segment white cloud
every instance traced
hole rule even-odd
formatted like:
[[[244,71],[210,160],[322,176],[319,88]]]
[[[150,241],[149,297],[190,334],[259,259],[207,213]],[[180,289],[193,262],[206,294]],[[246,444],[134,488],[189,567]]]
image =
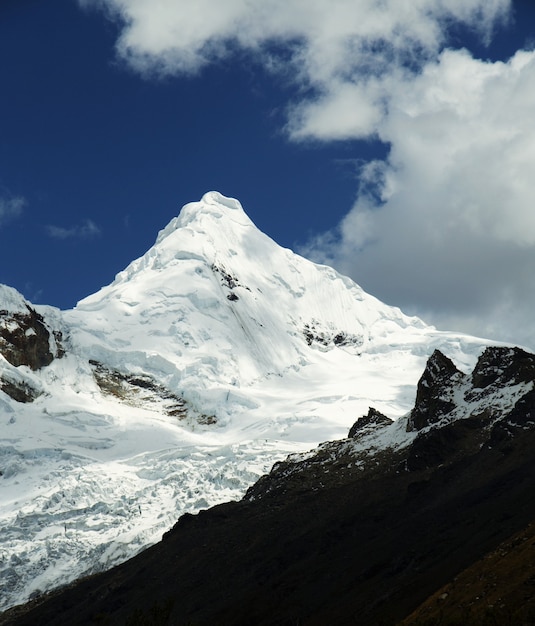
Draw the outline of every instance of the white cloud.
[[[338,85],[331,85],[330,91],[316,100],[295,106],[291,114],[288,129],[293,139],[304,139],[312,137],[316,139],[327,140],[346,139],[350,136],[355,137],[365,137],[378,130],[383,114],[379,102],[381,90],[378,85],[372,86],[372,80],[364,88],[360,85],[343,82]]]
[[[350,76],[362,66],[369,70],[396,57],[411,55],[416,51],[429,53],[436,51],[444,39],[443,21],[454,20],[469,23],[485,36],[491,32],[496,19],[505,15],[510,0],[365,0],[245,0],[130,0],[78,0],[82,6],[103,8],[122,23],[123,27],[117,46],[118,53],[138,70],[169,74],[196,72],[208,63],[226,56],[236,47],[264,52],[274,42],[284,45],[299,43],[294,47],[293,62],[312,84],[328,83],[335,76]]]
[[[27,204],[26,198],[19,196],[4,195],[6,196],[0,197],[0,223],[1,223],[9,219],[15,218],[22,214],[23,211]]]
[[[80,6],[101,8],[123,26],[116,47],[118,56],[144,76],[179,75],[197,73],[208,64],[230,59],[237,48],[247,51],[274,73],[281,72],[294,78],[299,96],[288,107],[288,133],[295,140],[312,139],[329,140],[367,137],[379,132],[391,97],[391,85],[409,79],[439,53],[447,40],[448,28],[461,22],[488,40],[496,25],[507,18],[512,0],[306,0],[194,0],[79,0]]]
[[[66,239],[75,238],[88,239],[100,235],[100,229],[92,220],[86,219],[83,223],[68,228],[51,225],[45,227],[48,234],[52,237],[58,239]]]
[[[520,51],[506,63],[487,63],[473,59],[466,51],[446,50],[413,79],[392,85],[391,103],[380,130],[380,137],[392,146],[387,162],[368,165],[367,180],[356,203],[337,229],[310,242],[303,251],[318,259],[327,260],[354,277],[377,296],[418,313],[444,327],[460,328],[474,333],[527,343],[535,348],[535,327],[532,314],[535,304],[535,238],[535,178],[531,172],[535,156],[535,62],[535,52]]]

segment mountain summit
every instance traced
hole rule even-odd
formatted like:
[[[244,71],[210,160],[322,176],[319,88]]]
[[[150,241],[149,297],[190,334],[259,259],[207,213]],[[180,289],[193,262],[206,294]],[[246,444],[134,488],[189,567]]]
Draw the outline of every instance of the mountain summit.
[[[187,204],[178,216],[160,233],[154,246],[117,276],[112,284],[82,301],[68,317],[85,352],[107,362],[116,359],[118,351],[124,363],[125,346],[141,360],[129,364],[151,370],[151,356],[158,354],[157,373],[165,372],[188,395],[200,388],[211,391],[213,400],[209,402],[205,393],[201,401],[205,410],[214,411],[231,386],[233,392],[271,375],[281,376],[290,369],[297,370],[322,360],[320,353],[327,353],[336,348],[354,357],[364,351],[375,350],[390,337],[415,335],[427,329],[418,318],[410,318],[365,293],[354,283],[328,267],[317,265],[279,246],[256,228],[237,201],[210,191],[200,202]],[[96,325],[106,329],[106,337],[94,332]]]
[[[159,234],[153,247],[118,274],[113,282],[68,311],[31,304],[10,287],[0,287],[0,406],[4,423],[0,459],[0,520],[2,524],[0,575],[4,581],[0,609],[81,575],[109,567],[159,539],[181,514],[241,496],[251,484],[289,453],[304,451],[325,440],[343,437],[352,423],[370,407],[395,419],[405,414],[413,405],[418,377],[429,356],[438,348],[464,370],[473,367],[486,341],[463,335],[441,332],[365,293],[357,284],[328,267],[315,264],[278,245],[255,227],[238,202],[211,191],[198,202],[190,203]]]

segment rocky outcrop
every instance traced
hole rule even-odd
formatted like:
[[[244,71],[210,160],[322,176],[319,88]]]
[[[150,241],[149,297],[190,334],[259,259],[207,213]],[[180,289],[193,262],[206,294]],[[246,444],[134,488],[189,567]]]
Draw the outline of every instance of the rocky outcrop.
[[[535,380],[535,356],[518,347],[487,347],[479,359],[471,375],[471,383],[474,390],[488,389],[490,387],[506,387]]]
[[[219,275],[221,283],[221,285],[229,290],[229,293],[227,293],[227,299],[234,302],[239,300],[239,296],[235,293],[234,289],[239,288],[243,288],[248,291],[251,291],[250,288],[240,283],[239,279],[228,272],[223,266],[219,266],[215,264],[211,264],[211,268],[214,273]]]
[[[424,372],[418,383],[415,405],[408,420],[407,427],[409,431],[417,431],[437,422],[455,407],[452,396],[454,387],[463,380],[464,374],[456,368],[452,361],[436,349],[428,361]]]
[[[33,370],[37,370],[50,364],[55,357],[61,357],[64,353],[61,344],[62,335],[61,331],[52,331],[56,349],[53,353],[51,346],[51,333],[42,316],[26,304],[26,312],[10,312],[6,310],[0,310],[0,352],[8,362],[15,366],[26,365]]]
[[[315,345],[324,348],[329,348],[337,347],[341,348],[348,347],[358,348],[362,346],[364,342],[363,336],[330,327],[326,328],[318,321],[314,319],[304,325],[303,334],[306,341],[307,345],[311,346]]]
[[[472,374],[468,377],[457,370],[451,361],[437,351],[433,354],[419,383],[415,406],[408,419],[408,430],[421,430],[409,449],[404,468],[412,471],[434,467],[450,462],[454,459],[476,453],[483,446],[491,447],[504,440],[509,439],[521,430],[535,428],[535,357],[520,348],[488,347],[478,360]],[[425,428],[437,424],[442,421],[441,427]]]
[[[275,465],[270,474],[263,477],[247,491],[246,499],[259,499],[269,495],[316,489],[335,486],[346,480],[348,475],[359,473],[362,479],[375,479],[392,471],[417,473],[433,471],[477,454],[482,447],[491,448],[518,435],[522,430],[535,430],[535,356],[517,348],[491,347],[482,353],[470,377],[460,371],[450,359],[437,350],[432,354],[418,383],[414,409],[397,423],[373,408],[354,423],[348,434],[348,439],[321,444],[314,453],[296,454]],[[406,435],[399,434],[404,424]]]
[[[393,423],[393,420],[387,417],[372,407],[370,407],[367,415],[359,418],[350,429],[348,435],[349,438],[355,438],[371,432],[378,429],[389,425]]]
[[[151,377],[143,374],[133,375],[121,373],[117,370],[107,367],[95,360],[89,360],[95,381],[103,393],[114,397],[118,400],[130,406],[146,406],[170,416],[175,417],[180,420],[192,420],[203,425],[214,425],[217,420],[215,416],[203,414],[193,411],[187,404],[184,399],[157,382]]]
[[[24,374],[24,367],[36,371],[47,366],[56,358],[61,358],[65,354],[62,331],[54,328],[45,318],[24,300],[15,290],[2,286],[1,295],[5,297],[5,303],[0,302],[0,354],[5,360],[4,367],[0,368],[0,389],[15,401],[24,403],[33,402],[42,392],[34,377]],[[8,308],[1,308],[3,303]]]
[[[33,402],[42,393],[41,390],[30,384],[26,381],[19,379],[20,380],[10,379],[7,375],[2,375],[0,378],[0,390],[5,393],[14,400],[21,403],[26,403]]]

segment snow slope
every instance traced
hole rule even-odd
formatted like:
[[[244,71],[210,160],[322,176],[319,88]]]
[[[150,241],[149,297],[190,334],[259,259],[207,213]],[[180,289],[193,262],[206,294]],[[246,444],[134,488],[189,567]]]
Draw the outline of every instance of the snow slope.
[[[3,529],[0,546],[1,609],[85,573],[111,566],[160,538],[181,514],[242,496],[248,486],[288,453],[306,450],[325,440],[344,437],[354,421],[372,406],[394,418],[405,414],[414,402],[416,383],[428,357],[436,347],[465,369],[472,367],[487,341],[457,334],[441,332],[377,300],[331,268],[315,264],[279,246],[254,226],[237,201],[211,191],[198,202],[188,204],[159,235],[154,246],[117,276],[114,282],[66,312],[49,307],[33,307],[61,337],[65,355],[34,371],[23,365],[16,367],[0,356],[0,376],[16,376],[41,392],[35,401],[21,404],[0,391],[2,438],[0,445],[0,521]],[[0,287],[0,309],[10,313],[26,311],[29,304],[11,288]]]

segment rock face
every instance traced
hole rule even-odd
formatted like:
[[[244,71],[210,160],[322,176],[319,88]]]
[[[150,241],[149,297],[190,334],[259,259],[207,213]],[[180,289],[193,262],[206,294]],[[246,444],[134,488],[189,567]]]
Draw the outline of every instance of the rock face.
[[[420,430],[425,427],[438,422],[443,416],[451,411],[455,406],[452,395],[454,388],[464,379],[464,374],[457,369],[451,360],[436,349],[428,361],[424,372],[418,383],[415,406],[410,415],[407,426],[408,430]]]
[[[351,438],[329,442],[306,454],[293,454],[250,488],[243,500],[221,505],[200,513],[181,517],[164,541],[111,571],[89,578],[66,590],[4,615],[0,622],[16,625],[114,623],[262,625],[275,624],[397,624],[433,593],[535,519],[535,465],[532,458],[535,445],[535,356],[519,349],[490,348],[483,353],[471,375],[463,374],[440,352],[433,353],[419,382],[415,408],[395,423],[373,409],[351,428]],[[522,620],[533,621],[535,607],[523,606]],[[499,623],[501,615],[512,615],[501,606],[496,620],[480,623]],[[441,623],[450,623],[447,614],[440,614]]]
[[[408,419],[408,430],[422,431],[411,445],[405,466],[410,470],[422,469],[442,464],[453,458],[476,452],[480,447],[486,445],[491,447],[499,441],[512,437],[519,430],[533,427],[535,423],[535,392],[533,388],[535,377],[535,357],[519,348],[488,347],[481,356],[469,378],[456,369],[452,362],[437,351],[432,356],[418,385],[416,404]],[[443,423],[442,428],[426,429],[430,425],[437,424],[441,419]]]
[[[61,330],[53,328],[47,320],[31,306],[14,290],[1,286],[2,295],[9,308],[0,310],[0,354],[13,368],[3,371],[0,375],[0,389],[14,400],[25,403],[31,402],[40,395],[41,391],[31,378],[25,377],[23,373],[14,369],[24,365],[34,372],[50,365],[54,358],[60,358],[66,354],[62,344],[63,334]]]
[[[489,347],[483,353],[479,359],[472,373],[471,382],[473,388],[482,390],[494,387],[504,387],[532,381],[535,379],[535,363],[534,356],[520,348]]]
[[[372,407],[370,407],[367,415],[360,418],[356,421],[350,429],[348,435],[349,438],[354,438],[359,437],[372,431],[379,428],[392,424],[394,421],[387,417]]]
[[[27,313],[11,313],[5,310],[0,311],[0,352],[13,366],[26,365],[34,371],[50,364],[55,355],[50,350],[50,333],[45,324],[42,316],[33,309],[27,305]],[[62,339],[59,332],[56,339]]]
[[[499,442],[509,440],[520,432],[535,429],[535,356],[519,348],[491,347],[483,351],[470,377],[458,370],[450,359],[437,350],[432,354],[418,383],[415,404],[409,414],[395,423],[375,409],[370,408],[367,416],[359,418],[351,428],[347,437],[351,439],[324,443],[313,453],[293,455],[283,462],[276,464],[270,474],[263,477],[248,491],[246,498],[260,498],[265,495],[288,490],[290,483],[314,488],[327,482],[332,485],[348,472],[354,472],[351,467],[358,467],[362,476],[388,471],[393,467],[402,472],[430,471],[476,454],[483,447],[491,448]],[[304,475],[313,478],[314,485],[307,484]],[[327,466],[337,471],[327,471]]]

